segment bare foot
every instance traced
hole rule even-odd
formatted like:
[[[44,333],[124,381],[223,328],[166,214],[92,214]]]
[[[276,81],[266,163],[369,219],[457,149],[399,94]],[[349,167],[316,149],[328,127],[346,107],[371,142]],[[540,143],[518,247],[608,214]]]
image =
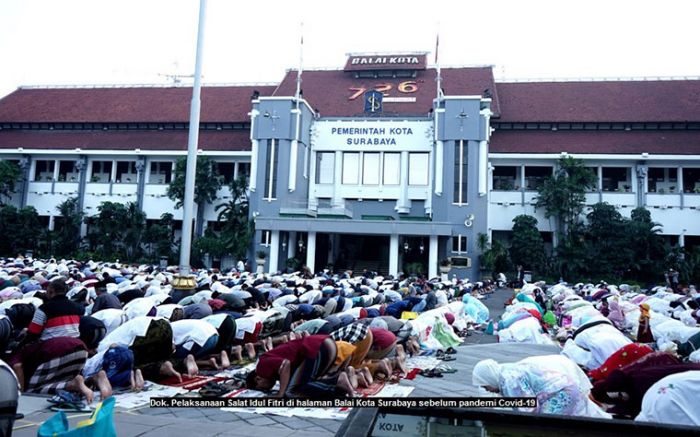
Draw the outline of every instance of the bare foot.
[[[215,357],[213,357],[206,361],[207,364],[206,365],[214,369],[219,370],[220,370],[220,368],[217,361]]]
[[[403,360],[405,360],[406,356],[406,354],[403,346],[401,345],[397,345],[396,348],[396,354],[397,358],[399,358]]]
[[[356,373],[356,375],[359,388],[360,387],[366,388],[369,387],[370,384],[368,384],[366,379],[363,373],[360,372]]]
[[[392,364],[394,368],[394,369],[398,369],[402,374],[407,374],[408,372],[408,368],[406,367],[406,363],[405,356],[401,357],[397,356],[396,358],[392,360]]]
[[[181,384],[182,380],[182,375],[174,369],[173,364],[169,361],[165,361],[161,366],[159,370],[160,370],[160,374],[164,376],[175,376]]]
[[[389,362],[385,359],[378,361],[377,368],[375,372],[375,378],[386,379],[390,377],[393,371]]]
[[[358,385],[358,379],[355,370],[352,366],[348,366],[346,370],[346,373],[353,389],[356,389]]]
[[[135,386],[137,391],[139,391],[143,390],[145,383],[142,373],[140,369],[136,369],[134,373]]]
[[[279,339],[280,343],[286,343],[288,342],[290,338],[286,335],[282,335]]]
[[[274,348],[273,343],[271,336],[265,339],[264,347],[265,345],[265,350],[268,351]]]
[[[92,404],[94,397],[93,391],[85,385],[84,379],[81,375],[77,375],[74,379],[69,382],[66,386],[67,390],[79,392],[85,396],[87,404]]]
[[[296,340],[297,338],[297,334],[293,331],[289,333],[289,338],[290,342],[292,340]]]
[[[232,356],[235,361],[242,361],[242,350],[243,350],[242,346],[239,345],[232,347],[231,352]]]
[[[341,372],[338,377],[338,380],[336,384],[336,388],[340,390],[346,394],[350,397],[354,397],[354,390],[349,380],[348,376],[345,372]]]
[[[362,367],[364,368],[360,369],[361,374],[363,375],[368,384],[368,386],[372,384],[373,384],[373,378],[371,373],[368,368],[369,367]]]
[[[94,376],[94,380],[100,392],[101,398],[103,401],[112,395],[112,387],[108,379],[106,372],[103,369]]]
[[[221,363],[221,367],[224,369],[226,369],[230,367],[231,365],[228,355],[225,350],[223,352],[222,350],[220,355]]]
[[[245,343],[245,348],[248,358],[252,360],[256,358],[256,354],[255,345],[252,343]]]
[[[193,355],[190,354],[186,356],[185,363],[188,377],[192,378],[198,374],[198,368],[195,359]]]

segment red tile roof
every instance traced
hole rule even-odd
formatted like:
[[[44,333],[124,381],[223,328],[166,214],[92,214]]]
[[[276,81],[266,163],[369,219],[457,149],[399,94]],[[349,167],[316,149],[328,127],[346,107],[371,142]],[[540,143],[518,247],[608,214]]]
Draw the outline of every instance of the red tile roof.
[[[676,154],[681,155],[700,154],[700,131],[560,131],[497,131],[491,136],[490,147],[490,153],[557,153],[565,152],[573,154],[637,154],[641,153],[660,154]]]
[[[116,88],[33,88],[19,89],[0,100],[0,122],[185,122],[189,121],[190,106],[192,95],[192,87],[122,87]],[[263,95],[269,95],[276,87],[266,86],[214,86],[202,88],[201,122],[242,122],[249,121],[250,99],[253,90],[257,90]]]
[[[700,121],[700,80],[669,80],[665,81],[613,81],[567,82],[505,83],[497,83],[498,96],[501,106],[501,121],[524,122],[669,122]]]
[[[72,150],[78,148],[85,150],[132,150],[136,149],[149,150],[186,150],[188,141],[188,131],[184,130],[180,131],[77,131],[27,131],[1,130],[0,135],[0,149],[15,149],[19,147],[27,149]],[[210,151],[249,151],[250,147],[249,131],[204,131],[199,134],[199,149]]]
[[[369,90],[383,87],[385,95],[389,97],[414,97],[416,102],[404,102],[398,103],[384,102],[383,113],[389,115],[426,116],[432,107],[432,102],[436,95],[436,73],[433,68],[423,71],[416,71],[416,79],[406,78],[379,78],[375,79],[355,78],[353,74],[341,71],[303,71],[302,76],[302,87],[304,99],[324,117],[363,116],[363,102],[361,94],[351,101],[350,97],[361,89]],[[442,70],[443,86],[447,95],[482,95],[485,89],[490,89],[493,94],[495,87],[491,67],[480,68],[458,68]],[[293,96],[296,90],[297,71],[291,69],[275,91],[273,96]],[[417,88],[415,92],[401,92],[399,86],[405,82],[412,82],[402,88],[406,91],[411,90],[414,84]],[[498,112],[498,101],[492,105],[493,112]]]

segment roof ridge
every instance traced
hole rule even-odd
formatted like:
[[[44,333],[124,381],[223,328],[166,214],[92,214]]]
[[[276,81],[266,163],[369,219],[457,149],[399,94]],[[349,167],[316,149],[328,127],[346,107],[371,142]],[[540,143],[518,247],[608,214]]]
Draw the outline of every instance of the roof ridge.
[[[58,84],[52,85],[23,85],[18,87],[19,90],[36,89],[119,89],[142,88],[192,88],[191,84],[180,84],[176,85],[172,84],[66,84],[62,85]],[[265,86],[273,87],[279,85],[275,82],[241,82],[237,83],[210,83],[202,84],[202,87],[242,87]]]
[[[647,82],[670,81],[683,81],[700,80],[700,76],[629,76],[627,77],[621,76],[619,77],[592,77],[570,78],[495,78],[496,84],[503,83],[561,83],[584,82],[588,83],[593,82]]]

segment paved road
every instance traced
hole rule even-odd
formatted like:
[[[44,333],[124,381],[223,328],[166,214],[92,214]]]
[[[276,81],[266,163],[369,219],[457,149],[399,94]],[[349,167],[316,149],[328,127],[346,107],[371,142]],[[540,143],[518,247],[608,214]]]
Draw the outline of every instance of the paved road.
[[[244,436],[259,435],[264,428],[265,434],[281,437],[301,435],[311,437],[333,435],[340,427],[343,421],[322,419],[292,418],[270,415],[224,412],[218,409],[194,408],[181,408],[175,409],[143,407],[139,409],[127,411],[115,411],[115,423],[119,436],[130,437],[155,434],[171,437],[191,437],[194,431],[200,436]],[[419,376],[413,381],[403,380],[399,383],[416,387],[411,396],[421,397],[440,396],[474,396],[479,394],[471,384],[471,371],[476,362],[485,358],[493,358],[500,362],[512,362],[528,356],[558,353],[558,348],[553,346],[510,344],[497,344],[494,336],[475,333],[457,348],[456,360],[446,363],[458,371],[453,374],[445,374],[443,378],[427,378]],[[36,435],[38,425],[54,413],[42,409],[27,415],[26,419],[16,422],[14,435],[20,437]],[[490,310],[492,316],[497,317],[503,312],[503,304],[512,294],[512,290],[500,289],[483,301]],[[44,399],[24,396],[19,411],[35,411],[46,405]],[[74,424],[88,415],[71,415],[70,423]]]

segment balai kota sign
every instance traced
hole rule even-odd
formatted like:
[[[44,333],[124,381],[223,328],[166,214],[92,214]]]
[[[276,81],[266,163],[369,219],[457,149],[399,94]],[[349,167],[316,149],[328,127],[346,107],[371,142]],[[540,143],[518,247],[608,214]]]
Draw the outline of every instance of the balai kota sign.
[[[386,70],[422,70],[426,69],[426,53],[421,53],[417,54],[387,54],[365,55],[350,55],[344,69],[346,71]]]

